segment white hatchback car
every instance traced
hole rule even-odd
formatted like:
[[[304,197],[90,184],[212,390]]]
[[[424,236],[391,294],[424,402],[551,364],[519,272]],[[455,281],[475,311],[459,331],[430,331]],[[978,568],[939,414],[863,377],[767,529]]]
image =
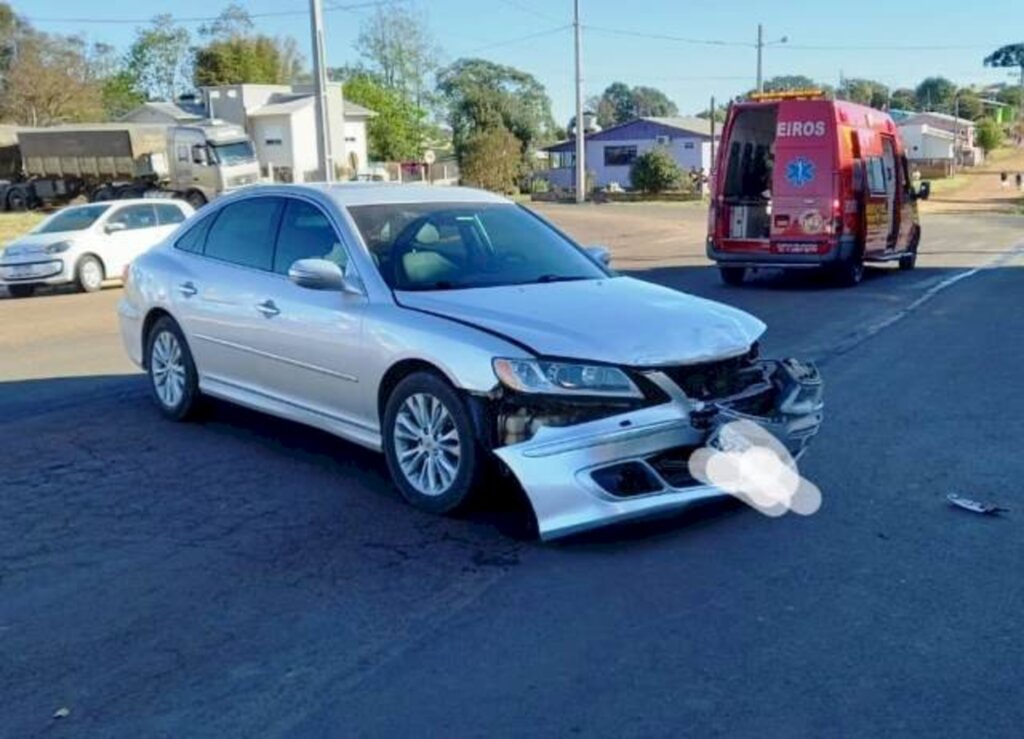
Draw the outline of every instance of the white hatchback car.
[[[82,292],[98,291],[105,279],[121,276],[124,269],[132,260],[168,236],[193,212],[193,208],[183,201],[144,199],[133,199],[68,207],[50,216],[28,233],[12,242],[0,254],[0,282],[13,297],[29,297],[40,286],[74,283]]]

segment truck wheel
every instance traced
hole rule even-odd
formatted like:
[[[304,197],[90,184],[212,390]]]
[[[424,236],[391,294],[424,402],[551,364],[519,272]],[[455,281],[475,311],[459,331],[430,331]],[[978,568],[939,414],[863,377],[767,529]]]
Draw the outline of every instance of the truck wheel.
[[[190,206],[196,210],[198,210],[207,204],[207,200],[203,193],[197,190],[190,190],[185,195],[184,199]]]
[[[724,283],[731,286],[741,286],[745,280],[747,269],[740,267],[720,267],[719,269],[721,278]]]
[[[29,203],[28,194],[23,187],[15,187],[10,189],[7,195],[7,210],[11,211],[20,212],[28,210]]]
[[[104,270],[102,265],[98,259],[91,255],[85,255],[78,262],[76,269],[76,285],[80,291],[89,293],[98,291],[102,287],[102,283],[104,279]]]
[[[11,297],[16,298],[26,298],[30,297],[34,294],[36,287],[35,285],[8,285],[7,289]]]
[[[846,287],[853,287],[860,284],[864,276],[865,269],[863,259],[858,256],[850,259],[840,264],[835,271],[835,278],[839,285]]]
[[[117,195],[118,199],[132,199],[143,198],[146,192],[146,188],[130,186],[132,187],[126,187],[120,190]]]
[[[114,189],[107,185],[103,185],[93,191],[90,196],[90,202],[106,202],[114,199],[115,195]]]

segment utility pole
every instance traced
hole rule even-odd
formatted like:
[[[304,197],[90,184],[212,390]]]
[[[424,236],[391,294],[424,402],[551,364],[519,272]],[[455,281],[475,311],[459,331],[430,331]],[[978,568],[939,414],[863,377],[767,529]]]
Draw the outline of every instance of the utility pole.
[[[957,165],[960,154],[959,135],[960,137],[959,114],[959,100],[960,92],[958,89],[954,96],[954,149],[952,163],[952,174],[955,175],[957,171]]]
[[[334,178],[334,161],[331,146],[327,99],[328,94],[324,42],[322,0],[310,0],[313,70],[315,94],[315,107],[318,154],[318,166],[323,175],[323,182],[332,182]]]
[[[758,93],[764,93],[763,85],[762,60],[764,44],[763,35],[763,24],[759,23],[757,29],[757,41],[756,45],[757,51],[756,85]]]
[[[709,108],[710,116],[710,132],[711,136],[710,145],[710,150],[709,181],[715,170],[715,160],[716,146],[715,142],[716,126],[715,116],[716,112],[715,97],[711,95]]]
[[[574,0],[574,25],[576,117],[575,122],[576,148],[576,203],[585,203],[586,195],[585,142],[585,127],[583,105],[583,78],[582,73],[581,48],[580,0]]]

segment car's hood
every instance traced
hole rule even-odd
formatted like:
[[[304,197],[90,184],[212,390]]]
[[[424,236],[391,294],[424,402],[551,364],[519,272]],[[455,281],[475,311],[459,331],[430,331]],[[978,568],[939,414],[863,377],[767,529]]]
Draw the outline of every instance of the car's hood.
[[[49,245],[73,240],[82,236],[85,231],[67,231],[36,234],[26,234],[17,238],[1,250],[0,257],[6,259],[40,253]]]
[[[632,278],[618,277],[611,279],[459,290],[397,293],[401,305],[445,316],[500,334],[522,344],[542,356],[587,360],[630,366],[646,366],[693,363],[742,354],[765,330],[764,322],[740,310]]]

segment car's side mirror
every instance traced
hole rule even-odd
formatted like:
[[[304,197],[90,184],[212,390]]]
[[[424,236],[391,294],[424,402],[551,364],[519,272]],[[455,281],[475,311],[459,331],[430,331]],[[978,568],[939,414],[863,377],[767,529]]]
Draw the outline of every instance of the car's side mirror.
[[[916,194],[917,199],[923,200],[927,200],[929,198],[930,194],[931,183],[928,181],[921,182],[918,190]]]
[[[612,257],[610,250],[604,246],[596,245],[585,248],[589,257],[595,262],[605,267],[610,266]]]
[[[113,222],[111,223],[107,223],[104,228],[105,233],[110,234],[118,232],[127,230],[127,224],[120,222]]]
[[[296,260],[291,266],[287,275],[294,284],[308,289],[323,290],[333,290],[362,296],[365,292],[359,282],[350,276],[346,276],[339,265],[334,262],[324,259],[313,258]]]

